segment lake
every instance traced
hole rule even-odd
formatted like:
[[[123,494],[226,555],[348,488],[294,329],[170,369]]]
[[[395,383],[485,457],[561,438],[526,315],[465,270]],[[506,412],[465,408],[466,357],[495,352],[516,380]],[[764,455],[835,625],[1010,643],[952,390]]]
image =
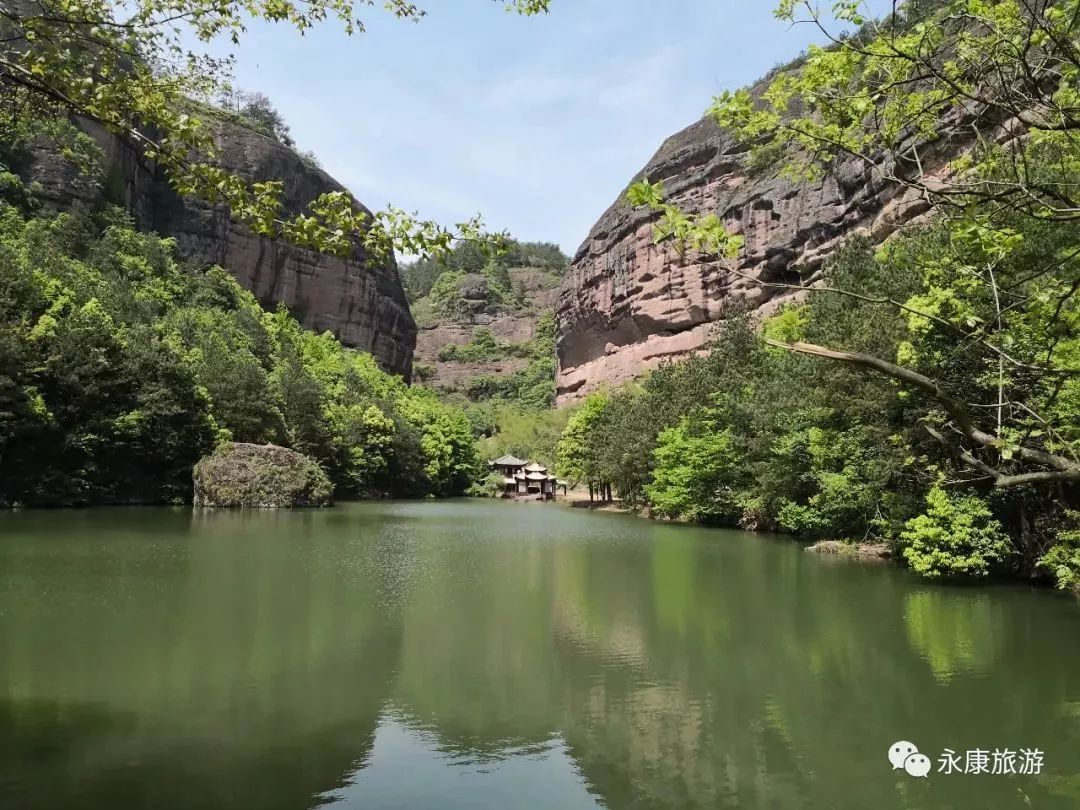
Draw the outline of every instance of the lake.
[[[895,567],[809,555],[793,540],[674,525],[546,504],[452,501],[348,504],[317,512],[209,512],[162,508],[0,513],[0,806],[15,808],[761,808],[1073,808],[1080,802],[1080,611],[1074,599],[1020,586],[964,588],[928,584]],[[934,762],[928,778],[916,778],[888,761],[891,744],[908,740]],[[998,773],[939,771],[946,748],[973,772],[999,764]]]

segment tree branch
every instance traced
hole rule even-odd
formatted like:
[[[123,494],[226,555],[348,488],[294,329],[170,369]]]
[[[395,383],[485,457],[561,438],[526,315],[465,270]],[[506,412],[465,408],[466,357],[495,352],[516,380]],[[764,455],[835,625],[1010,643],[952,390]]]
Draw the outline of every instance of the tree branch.
[[[998,450],[1003,442],[1000,438],[980,429],[962,404],[947,393],[938,382],[920,373],[870,355],[832,349],[814,344],[799,342],[789,344],[765,338],[767,344],[785,350],[839,361],[873,370],[919,389],[933,397],[956,424],[961,433],[977,445]],[[1032,448],[1021,446],[1014,451],[1019,460],[1049,468],[1057,474],[1040,473],[1006,476],[972,457],[976,464],[964,459],[966,463],[984,472],[993,470],[996,486],[1013,486],[1023,483],[1037,483],[1049,481],[1080,481],[1080,464],[1061,456]]]

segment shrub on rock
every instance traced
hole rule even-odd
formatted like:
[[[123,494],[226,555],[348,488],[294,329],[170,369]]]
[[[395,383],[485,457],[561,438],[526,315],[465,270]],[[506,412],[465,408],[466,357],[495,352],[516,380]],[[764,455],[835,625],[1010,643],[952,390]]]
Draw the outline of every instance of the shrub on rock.
[[[287,448],[268,444],[227,443],[220,446],[211,454],[198,462],[194,469],[194,505],[206,507],[284,508],[326,505],[331,502],[332,487],[328,478],[319,465],[308,457]]]

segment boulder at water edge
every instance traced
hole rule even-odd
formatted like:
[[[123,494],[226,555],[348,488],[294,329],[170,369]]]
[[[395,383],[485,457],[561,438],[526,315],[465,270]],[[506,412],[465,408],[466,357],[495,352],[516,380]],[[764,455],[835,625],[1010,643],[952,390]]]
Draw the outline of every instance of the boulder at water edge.
[[[322,506],[331,503],[332,487],[326,475],[315,461],[290,449],[270,444],[227,443],[220,446],[213,453],[199,461],[193,472],[195,506],[210,507],[288,508],[293,507]]]

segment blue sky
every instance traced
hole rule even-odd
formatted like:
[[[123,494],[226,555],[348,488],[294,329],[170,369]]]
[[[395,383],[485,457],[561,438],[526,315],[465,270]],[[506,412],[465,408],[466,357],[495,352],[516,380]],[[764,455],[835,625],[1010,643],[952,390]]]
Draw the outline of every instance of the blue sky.
[[[426,0],[427,17],[417,24],[395,20],[377,8],[364,9],[368,33],[347,37],[332,23],[300,38],[292,28],[254,24],[238,49],[236,85],[266,93],[284,114],[300,149],[313,150],[327,170],[371,208],[392,203],[450,224],[480,212],[491,230],[507,229],[519,239],[557,242],[572,255],[595,221],[667,136],[698,119],[715,94],[747,84],[818,38],[809,26],[788,27],[772,18],[773,0],[554,0],[551,15],[527,19],[508,14],[490,0]]]

